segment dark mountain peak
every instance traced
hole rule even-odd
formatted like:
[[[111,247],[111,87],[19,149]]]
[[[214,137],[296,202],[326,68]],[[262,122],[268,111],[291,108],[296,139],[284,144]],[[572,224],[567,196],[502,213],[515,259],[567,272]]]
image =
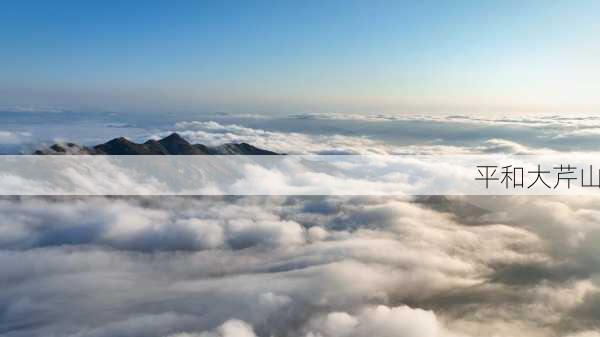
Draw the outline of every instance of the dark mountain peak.
[[[171,133],[170,135],[163,138],[158,141],[168,154],[185,155],[191,155],[208,154],[195,147],[177,133]]]
[[[69,144],[64,144],[66,145],[60,144],[55,144],[50,147],[50,150],[57,152],[63,152],[63,153],[67,152],[67,149],[71,147]]]
[[[170,154],[183,155],[204,155],[211,154],[209,148],[201,144],[192,144],[182,137],[177,133],[173,133],[168,136],[160,140],[159,141],[162,146],[165,147]]]
[[[54,144],[46,149],[40,150],[36,150],[33,154],[40,155],[55,155],[78,154],[95,154],[94,150],[84,146],[81,146],[77,144],[68,142],[70,143],[60,143]]]
[[[214,147],[206,146],[202,144],[192,144],[175,132],[159,140],[151,139],[141,144],[135,143],[124,137],[115,138],[103,144],[100,144],[90,148],[72,143],[60,144],[55,144],[46,149],[34,151],[34,154],[49,154],[53,155],[62,154],[93,154],[116,155],[275,155],[278,153],[258,148],[247,143],[229,143]]]
[[[138,144],[131,141],[123,137],[119,137],[111,140],[103,144],[97,145],[93,148],[101,154],[118,155],[140,155],[163,154],[168,154],[158,146],[154,146],[147,144]]]
[[[158,140],[152,139],[150,139],[143,143],[143,144],[147,145],[151,145],[160,144]]]
[[[126,138],[124,137],[117,137],[119,138],[115,138],[105,143],[106,144],[125,144],[129,145],[130,144],[135,144]]]
[[[176,132],[174,132],[169,135],[161,139],[159,142],[164,143],[171,143],[176,144],[174,143],[181,144],[187,144],[189,145],[190,143],[182,137]]]
[[[215,154],[228,155],[272,155],[276,155],[277,153],[259,148],[254,146],[247,143],[241,142],[243,143],[230,143],[221,145],[214,148]]]

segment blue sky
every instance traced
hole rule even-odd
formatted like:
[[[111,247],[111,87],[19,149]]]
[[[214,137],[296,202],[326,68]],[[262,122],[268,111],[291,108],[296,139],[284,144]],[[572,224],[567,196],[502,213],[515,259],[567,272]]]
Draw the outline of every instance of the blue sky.
[[[582,1],[379,1],[310,0],[306,1],[28,1],[3,1],[0,5],[0,43],[1,47],[0,106],[60,107],[72,110],[114,110],[126,112],[175,112],[180,111],[254,113],[346,112],[360,113],[395,112],[600,112],[600,61],[600,1]]]

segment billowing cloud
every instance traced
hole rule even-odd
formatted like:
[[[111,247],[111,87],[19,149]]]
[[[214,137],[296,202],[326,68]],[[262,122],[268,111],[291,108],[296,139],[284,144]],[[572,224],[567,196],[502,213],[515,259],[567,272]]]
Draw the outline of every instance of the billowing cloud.
[[[435,127],[428,126],[418,119],[407,118],[396,122],[399,135],[410,130],[411,139],[407,139],[403,145],[380,138],[376,133],[372,134],[368,133],[362,134],[354,130],[343,133],[325,133],[317,135],[304,132],[276,131],[271,131],[234,124],[223,124],[213,121],[189,121],[176,123],[174,130],[165,131],[155,137],[163,136],[175,130],[191,142],[203,143],[210,145],[218,145],[231,142],[244,142],[282,153],[293,154],[452,154],[503,153],[520,154],[541,154],[553,152],[542,143],[527,145],[519,142],[531,140],[531,137],[521,139],[522,130],[515,134],[515,139],[511,139],[510,131],[489,132],[506,138],[493,137],[486,139],[480,139],[480,131],[472,128],[479,128],[478,124],[461,124],[453,119],[439,120],[433,120],[439,124],[448,124],[447,129],[451,130],[458,125],[465,130],[464,135],[456,134],[447,134],[452,140],[436,138]],[[500,128],[505,127],[505,123],[489,121],[491,128]],[[536,130],[531,125],[527,124],[525,130]],[[411,125],[416,122],[422,123],[415,126],[415,130],[411,130]],[[538,131],[542,137],[545,131]]]
[[[143,197],[129,198],[77,197],[6,197],[0,201],[0,284],[0,330],[5,336],[260,336],[416,336],[431,337],[480,336],[594,336],[600,299],[596,211],[598,198],[464,197],[447,198],[345,197]]]
[[[279,215],[266,212],[255,206],[219,203],[213,204],[207,202],[197,203],[202,209],[185,209],[186,214],[178,214],[182,206],[175,205],[170,209],[149,209],[140,201],[111,200],[104,198],[93,198],[86,201],[76,200],[68,204],[33,198],[21,203],[5,200],[0,200],[0,211],[4,216],[0,223],[0,248],[19,249],[50,246],[73,245],[101,245],[120,249],[145,251],[186,250],[201,250],[228,247],[234,249],[240,249],[261,245],[273,247],[301,244],[306,241],[306,230],[296,222],[282,219]]]
[[[171,337],[256,337],[252,327],[245,322],[238,320],[231,319],[227,321],[220,326],[214,331],[209,332],[193,333],[178,333],[168,336]]]
[[[407,306],[391,307],[380,305],[363,308],[356,316],[343,312],[332,312],[314,319],[308,324],[306,337],[354,337],[369,336],[392,337],[400,336],[407,337],[443,337],[458,336],[444,328],[442,323],[438,320],[434,312],[420,309],[414,309]]]
[[[175,125],[175,130],[190,141],[196,143],[201,143],[214,146],[232,142],[244,142],[281,153],[294,154],[305,154],[309,153],[324,154],[345,154],[384,153],[388,147],[382,142],[378,142],[364,138],[332,134],[332,135],[315,136],[302,133],[270,131],[242,126],[235,124],[224,125],[213,121],[193,121],[189,122],[180,122]]]

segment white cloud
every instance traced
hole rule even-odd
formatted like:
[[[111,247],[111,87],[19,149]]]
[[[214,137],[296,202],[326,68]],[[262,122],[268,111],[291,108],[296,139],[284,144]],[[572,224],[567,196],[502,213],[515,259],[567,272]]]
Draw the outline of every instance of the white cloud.
[[[213,121],[190,121],[177,123],[174,130],[164,132],[154,138],[164,136],[172,131],[176,131],[191,142],[214,146],[232,142],[245,142],[263,148],[281,153],[294,154],[419,154],[471,154],[494,153],[531,154],[542,154],[554,152],[550,149],[537,146],[533,147],[520,144],[516,140],[497,138],[488,139],[482,146],[477,143],[471,143],[451,145],[444,141],[436,138],[436,134],[427,134],[419,135],[421,142],[401,145],[395,145],[364,135],[356,135],[326,134],[316,135],[294,132],[270,131],[242,126],[235,124],[223,124]],[[452,128],[452,123],[458,123],[462,121],[450,118],[438,118],[432,120],[449,124],[447,128]],[[489,124],[494,127],[500,127],[505,124],[490,119]],[[401,120],[408,122],[421,119],[413,117]],[[523,120],[524,127],[532,127],[532,123]],[[476,123],[481,121],[468,119]]]
[[[32,134],[28,132],[20,132],[6,131],[0,130],[0,144],[20,144],[29,141],[31,141]]]
[[[309,325],[306,337],[360,337],[364,336],[395,337],[399,336],[406,337],[441,337],[458,336],[448,332],[438,320],[435,314],[431,311],[419,309],[414,309],[407,306],[391,307],[380,305],[362,309],[358,314],[354,315],[343,312],[333,312],[318,318],[313,319]]]
[[[600,337],[600,331],[595,331],[589,330],[591,331],[585,331],[565,336],[566,337]]]
[[[214,331],[210,332],[192,333],[178,333],[170,335],[169,337],[256,337],[252,327],[245,322],[239,320],[231,319],[224,323]]]
[[[288,154],[329,154],[333,153],[342,154],[385,153],[385,149],[390,148],[383,143],[360,137],[355,137],[332,134],[332,135],[315,136],[301,133],[269,131],[241,126],[235,124],[225,125],[212,121],[203,122],[197,121],[180,122],[175,125],[175,131],[193,143],[200,143],[213,146],[234,142],[245,142],[261,148]]]
[[[419,336],[563,336],[594,328],[596,308],[600,304],[598,251],[596,241],[598,199],[498,198],[443,198],[431,204],[393,197],[263,197],[47,198],[3,198],[0,203],[0,269],[2,321],[15,325],[35,318],[36,324],[20,324],[19,335],[128,336],[161,337],[175,335],[222,337],[237,333],[260,336]]]

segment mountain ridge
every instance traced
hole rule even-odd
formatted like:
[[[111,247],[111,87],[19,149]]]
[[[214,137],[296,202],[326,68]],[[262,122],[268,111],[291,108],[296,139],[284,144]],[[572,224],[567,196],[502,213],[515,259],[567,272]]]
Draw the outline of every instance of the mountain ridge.
[[[207,146],[203,144],[192,144],[175,132],[159,140],[151,139],[143,143],[136,143],[131,141],[124,137],[120,137],[112,139],[104,143],[89,147],[73,143],[54,144],[49,147],[44,149],[37,150],[32,154],[39,155],[278,155],[278,153],[256,147],[247,143],[228,143],[217,146]]]

